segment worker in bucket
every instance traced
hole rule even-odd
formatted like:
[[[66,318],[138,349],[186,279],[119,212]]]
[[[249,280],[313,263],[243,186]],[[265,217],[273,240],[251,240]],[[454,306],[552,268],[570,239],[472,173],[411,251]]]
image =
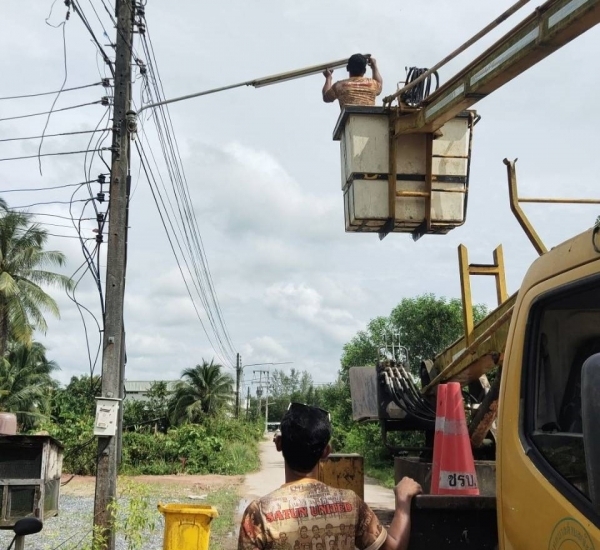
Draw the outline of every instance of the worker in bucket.
[[[309,530],[328,534],[335,542],[335,537],[342,534],[341,524],[345,525],[342,533],[349,538],[347,547],[362,550],[407,550],[410,532],[410,506],[413,497],[422,492],[420,485],[410,478],[404,477],[394,490],[396,503],[394,517],[389,529],[385,530],[369,506],[351,490],[337,489],[318,481],[318,463],[331,453],[330,442],[332,431],[329,413],[319,408],[292,402],[280,424],[281,433],[276,441],[277,450],[282,452],[285,464],[285,484],[269,494],[250,503],[244,513],[239,533],[238,550],[275,549],[281,546],[283,534],[286,542],[295,548],[297,542],[307,540]]]
[[[365,56],[361,54],[354,54],[349,59],[346,68],[349,74],[349,78],[333,83],[333,70],[327,68],[323,73],[326,79],[322,92],[323,96],[323,100],[327,103],[333,102],[337,99],[341,108],[347,105],[364,105],[371,106],[375,105],[376,97],[381,93],[383,81],[376,62],[375,58]],[[365,77],[367,65],[371,66],[372,72],[372,78]]]

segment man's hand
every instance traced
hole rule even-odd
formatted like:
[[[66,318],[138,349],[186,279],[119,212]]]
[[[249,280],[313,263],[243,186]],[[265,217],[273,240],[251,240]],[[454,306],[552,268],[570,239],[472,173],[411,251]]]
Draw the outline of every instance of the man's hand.
[[[326,69],[323,71],[323,75],[327,78],[331,78],[333,73],[333,70],[331,69]]]
[[[372,68],[376,68],[377,66],[377,62],[375,58],[373,57],[369,57],[368,61],[368,65]]]
[[[397,507],[399,506],[406,505],[410,506],[413,497],[421,493],[422,493],[422,488],[419,483],[408,477],[404,477],[395,487],[394,491],[396,500]]]

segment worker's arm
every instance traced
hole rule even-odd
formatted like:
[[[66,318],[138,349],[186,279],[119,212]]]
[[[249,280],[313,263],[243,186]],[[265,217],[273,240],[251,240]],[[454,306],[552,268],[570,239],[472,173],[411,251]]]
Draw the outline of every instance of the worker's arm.
[[[405,477],[395,486],[395,513],[391,524],[387,532],[387,537],[381,548],[383,550],[407,550],[410,536],[410,510],[412,498],[423,491],[421,486],[411,478]]]
[[[327,68],[323,73],[326,79],[322,92],[323,100],[324,102],[329,103],[335,101],[336,97],[335,92],[333,85],[333,80],[332,78],[333,70]]]
[[[376,59],[372,57],[370,57],[368,61],[368,63],[372,70],[372,77],[379,85],[380,89],[382,89],[383,84],[383,80],[378,68]]]

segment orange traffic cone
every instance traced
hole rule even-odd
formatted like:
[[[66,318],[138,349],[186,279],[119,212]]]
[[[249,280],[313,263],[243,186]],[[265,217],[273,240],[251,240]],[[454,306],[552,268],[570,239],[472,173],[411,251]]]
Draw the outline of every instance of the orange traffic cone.
[[[479,495],[479,491],[470,441],[466,423],[460,383],[447,383],[444,427],[442,435],[442,446],[439,470],[439,494],[452,495]]]
[[[439,485],[440,463],[443,441],[443,434],[446,412],[446,390],[447,388],[445,384],[439,384],[437,391],[436,420],[435,427],[431,481],[430,494],[435,495],[439,494]]]

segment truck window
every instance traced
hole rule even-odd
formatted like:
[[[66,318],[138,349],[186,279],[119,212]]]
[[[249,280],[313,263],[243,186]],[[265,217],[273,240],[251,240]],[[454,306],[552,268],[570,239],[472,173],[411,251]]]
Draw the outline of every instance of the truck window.
[[[570,285],[562,291],[552,293],[535,304],[530,314],[524,370],[526,378],[525,405],[525,437],[537,452],[530,454],[544,475],[566,481],[562,485],[568,495],[579,500],[582,496],[588,499],[588,489],[582,428],[581,389],[581,367],[587,358],[600,351],[600,286],[596,279],[595,284]]]

